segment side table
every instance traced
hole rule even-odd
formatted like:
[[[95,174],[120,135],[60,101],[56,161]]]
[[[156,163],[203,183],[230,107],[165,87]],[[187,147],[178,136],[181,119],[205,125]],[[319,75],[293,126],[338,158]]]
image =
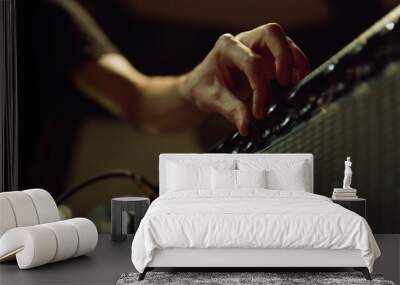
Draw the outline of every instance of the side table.
[[[150,199],[143,197],[120,197],[111,199],[111,236],[113,241],[123,241],[127,238],[128,230],[128,213],[133,213],[134,230],[133,235],[135,233],[150,204]]]
[[[332,201],[344,207],[345,208],[350,210],[356,213],[366,219],[366,199],[362,198],[342,199],[335,199],[331,198]]]

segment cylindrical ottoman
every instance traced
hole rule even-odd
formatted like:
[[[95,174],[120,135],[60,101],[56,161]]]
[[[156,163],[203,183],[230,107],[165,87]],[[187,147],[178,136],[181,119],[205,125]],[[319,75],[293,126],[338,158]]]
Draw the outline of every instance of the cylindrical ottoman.
[[[117,198],[113,198],[111,201],[111,220],[112,226],[111,231],[112,241],[123,241],[127,238],[128,230],[128,212],[131,213],[132,212],[134,216],[134,232],[130,234],[134,234],[138,228],[141,220],[144,216],[150,204],[150,199],[143,197],[121,197]]]

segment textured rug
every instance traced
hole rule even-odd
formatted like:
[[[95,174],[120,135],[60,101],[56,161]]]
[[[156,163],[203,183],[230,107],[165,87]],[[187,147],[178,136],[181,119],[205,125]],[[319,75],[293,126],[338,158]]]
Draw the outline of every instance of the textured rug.
[[[151,284],[163,285],[165,284],[174,285],[197,284],[229,285],[266,284],[276,285],[309,284],[326,284],[330,285],[365,284],[394,285],[393,281],[385,280],[379,275],[372,275],[373,281],[366,280],[361,273],[357,272],[148,272],[144,280],[138,281],[138,273],[132,273],[122,274],[116,285],[134,285],[138,284],[142,285]]]

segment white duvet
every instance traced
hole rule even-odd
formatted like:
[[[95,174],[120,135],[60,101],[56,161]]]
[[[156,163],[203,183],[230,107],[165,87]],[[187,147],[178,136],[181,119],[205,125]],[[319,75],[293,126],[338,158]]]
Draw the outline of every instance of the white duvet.
[[[230,192],[218,192],[218,197],[210,193],[194,191],[173,192],[165,194],[154,201],[141,222],[132,244],[132,261],[136,269],[141,273],[152,258],[155,249],[176,248],[258,248],[347,249],[359,249],[371,273],[374,261],[380,255],[380,251],[372,234],[370,227],[364,218],[334,203],[324,196],[298,191],[283,191],[259,189],[250,189]]]

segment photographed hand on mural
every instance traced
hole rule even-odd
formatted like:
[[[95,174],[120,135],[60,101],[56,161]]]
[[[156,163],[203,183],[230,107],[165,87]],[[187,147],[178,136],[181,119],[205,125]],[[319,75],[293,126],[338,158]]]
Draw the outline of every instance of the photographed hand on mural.
[[[302,51],[290,38],[286,36],[282,28],[276,23],[270,23],[236,35],[225,34],[219,37],[212,49],[201,63],[191,71],[186,74],[178,76],[147,76],[136,70],[126,57],[118,53],[107,53],[92,61],[87,61],[80,64],[73,74],[74,81],[79,88],[117,115],[125,119],[135,126],[148,132],[155,133],[162,131],[186,128],[192,126],[208,113],[219,113],[235,125],[242,135],[247,135],[249,128],[249,123],[252,118],[261,119],[265,116],[271,96],[269,82],[274,78],[282,85],[299,82],[310,70],[308,60]]]
[[[310,69],[307,58],[301,50],[290,38],[286,36],[282,28],[277,23],[270,23],[237,35],[225,34],[218,39],[214,47],[203,61],[191,72],[186,75],[185,86],[183,94],[191,99],[200,110],[207,112],[216,112],[221,114],[235,125],[242,135],[247,135],[251,118],[260,119],[264,118],[271,96],[269,81],[275,79],[282,85],[287,85],[291,83],[297,83],[309,73]]]

